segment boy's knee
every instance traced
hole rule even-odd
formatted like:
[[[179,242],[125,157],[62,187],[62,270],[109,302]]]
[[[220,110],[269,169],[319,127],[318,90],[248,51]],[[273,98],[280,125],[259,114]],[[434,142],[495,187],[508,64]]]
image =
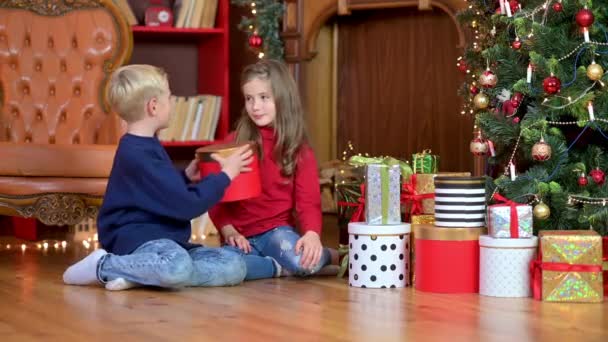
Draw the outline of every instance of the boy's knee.
[[[225,286],[230,286],[237,285],[243,282],[245,278],[247,270],[245,262],[241,255],[230,251],[225,251],[223,257],[225,262],[225,266],[223,268],[224,273],[224,277]]]
[[[190,278],[193,271],[193,264],[191,259],[187,253],[183,256],[181,255],[166,263],[165,266],[159,273],[159,284],[161,287],[172,288],[176,288],[185,286]]]

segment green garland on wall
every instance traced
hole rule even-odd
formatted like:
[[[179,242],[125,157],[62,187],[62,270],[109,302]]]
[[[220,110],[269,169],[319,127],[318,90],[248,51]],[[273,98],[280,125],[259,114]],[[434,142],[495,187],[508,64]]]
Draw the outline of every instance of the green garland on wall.
[[[284,13],[284,3],[280,0],[232,0],[232,4],[249,8],[251,12],[251,17],[243,16],[238,28],[247,33],[249,46],[258,56],[258,58],[269,58],[282,60],[284,48],[279,32],[279,25]]]

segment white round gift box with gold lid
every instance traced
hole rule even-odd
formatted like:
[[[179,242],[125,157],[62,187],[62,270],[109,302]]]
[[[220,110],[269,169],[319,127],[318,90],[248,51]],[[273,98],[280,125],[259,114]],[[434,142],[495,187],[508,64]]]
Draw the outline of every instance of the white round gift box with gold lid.
[[[536,256],[538,243],[538,239],[535,235],[530,238],[496,238],[486,235],[479,236],[480,254],[480,283],[479,292],[481,295],[497,297],[531,297],[529,264]]]
[[[398,288],[407,286],[409,269],[410,237],[411,228],[410,224],[405,223],[393,225],[369,225],[364,222],[352,222],[348,224],[349,240],[349,285],[355,287],[380,288]]]

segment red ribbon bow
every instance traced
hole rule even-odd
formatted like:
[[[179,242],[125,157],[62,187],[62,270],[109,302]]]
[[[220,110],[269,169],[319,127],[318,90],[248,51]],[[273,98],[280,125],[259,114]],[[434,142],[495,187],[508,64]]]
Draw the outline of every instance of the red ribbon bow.
[[[365,185],[363,182],[360,186],[361,194],[357,201],[358,202],[350,202],[340,201],[336,204],[339,206],[353,207],[357,207],[353,213],[349,222],[361,222],[363,221],[365,205]]]
[[[548,262],[542,262],[542,258],[540,248],[537,259],[531,261],[530,265],[531,281],[531,285],[534,299],[538,300],[542,300],[542,271],[573,272],[602,272],[602,265],[589,265]]]
[[[524,205],[510,200],[497,193],[495,193],[492,197],[503,204],[496,204],[491,207],[498,206],[510,206],[510,238],[519,238],[519,226],[517,208],[518,205]]]
[[[422,200],[427,199],[431,199],[435,197],[434,193],[420,194],[416,191],[416,187],[417,179],[416,174],[412,174],[410,183],[403,183],[402,190],[400,199],[402,204],[406,205],[410,203],[412,204],[411,211],[405,216],[407,216],[405,221],[409,221],[411,215],[417,215],[422,214]]]

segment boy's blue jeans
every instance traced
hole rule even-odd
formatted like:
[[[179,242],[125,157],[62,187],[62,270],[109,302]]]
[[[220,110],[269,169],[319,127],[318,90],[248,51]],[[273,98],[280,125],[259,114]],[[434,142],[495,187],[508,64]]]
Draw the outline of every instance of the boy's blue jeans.
[[[230,246],[223,247],[241,253],[246,264],[247,272],[244,280],[251,280],[275,277],[277,272],[275,265],[275,261],[295,276],[308,276],[317,272],[323,267],[331,263],[331,255],[328,249],[324,248],[319,263],[312,270],[304,269],[300,264],[301,255],[296,255],[295,250],[295,246],[300,237],[291,226],[281,226],[261,234],[253,236],[248,238],[252,251],[247,254],[238,248]]]
[[[143,285],[157,286],[167,288],[175,288],[187,286],[227,286],[236,285],[242,282],[246,274],[245,263],[239,253],[223,248],[198,247],[193,249],[187,250],[172,240],[164,239],[148,241],[128,255],[117,255],[108,253],[102,257],[98,263],[97,270],[98,279],[104,283],[119,278]]]

